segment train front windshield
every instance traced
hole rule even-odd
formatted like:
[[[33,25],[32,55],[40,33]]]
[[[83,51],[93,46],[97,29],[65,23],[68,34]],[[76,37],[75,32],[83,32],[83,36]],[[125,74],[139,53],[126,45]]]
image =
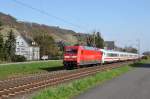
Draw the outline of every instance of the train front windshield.
[[[67,54],[77,54],[77,49],[67,48],[65,52]]]

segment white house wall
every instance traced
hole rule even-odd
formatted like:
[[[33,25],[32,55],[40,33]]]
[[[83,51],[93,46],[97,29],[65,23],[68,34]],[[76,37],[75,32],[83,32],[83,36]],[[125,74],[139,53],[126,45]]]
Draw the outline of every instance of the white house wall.
[[[27,60],[39,60],[40,59],[39,54],[40,53],[39,50],[40,50],[39,47],[29,46],[29,45],[21,36],[17,36],[16,39],[16,55],[21,55],[25,57],[26,57]]]

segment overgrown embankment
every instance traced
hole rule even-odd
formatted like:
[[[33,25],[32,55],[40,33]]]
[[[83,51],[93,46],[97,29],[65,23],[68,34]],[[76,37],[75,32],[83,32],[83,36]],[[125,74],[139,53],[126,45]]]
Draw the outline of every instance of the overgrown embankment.
[[[52,71],[63,68],[63,65],[61,60],[53,60],[51,61],[46,61],[36,62],[22,63],[10,64],[0,65],[0,79],[10,78],[11,77],[18,76],[22,76],[30,74],[43,72]]]

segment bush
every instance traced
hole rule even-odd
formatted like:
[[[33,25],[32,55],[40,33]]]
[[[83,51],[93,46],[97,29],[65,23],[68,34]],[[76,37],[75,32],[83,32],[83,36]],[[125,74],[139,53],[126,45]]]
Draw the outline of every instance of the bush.
[[[142,56],[142,60],[143,59],[147,60],[148,58],[148,56]]]
[[[24,56],[20,55],[15,55],[12,60],[14,62],[22,62],[26,61],[26,58]]]

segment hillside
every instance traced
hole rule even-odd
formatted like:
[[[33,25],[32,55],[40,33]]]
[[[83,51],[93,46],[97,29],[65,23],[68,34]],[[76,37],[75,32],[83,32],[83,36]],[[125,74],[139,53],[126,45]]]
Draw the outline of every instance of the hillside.
[[[77,40],[80,39],[81,39],[81,36],[80,37],[77,35],[83,35],[85,34],[79,34],[71,30],[59,28],[60,27],[48,26],[43,24],[33,23],[28,22],[16,21],[18,20],[10,15],[7,15],[3,13],[0,13],[0,22],[4,25],[3,28],[3,33],[5,33],[4,30],[7,30],[11,28],[15,29],[15,31],[16,31],[33,39],[36,35],[41,35],[45,33],[48,33],[48,35],[52,36],[56,42],[59,41],[63,40],[64,41],[71,44],[75,44],[79,41]]]

